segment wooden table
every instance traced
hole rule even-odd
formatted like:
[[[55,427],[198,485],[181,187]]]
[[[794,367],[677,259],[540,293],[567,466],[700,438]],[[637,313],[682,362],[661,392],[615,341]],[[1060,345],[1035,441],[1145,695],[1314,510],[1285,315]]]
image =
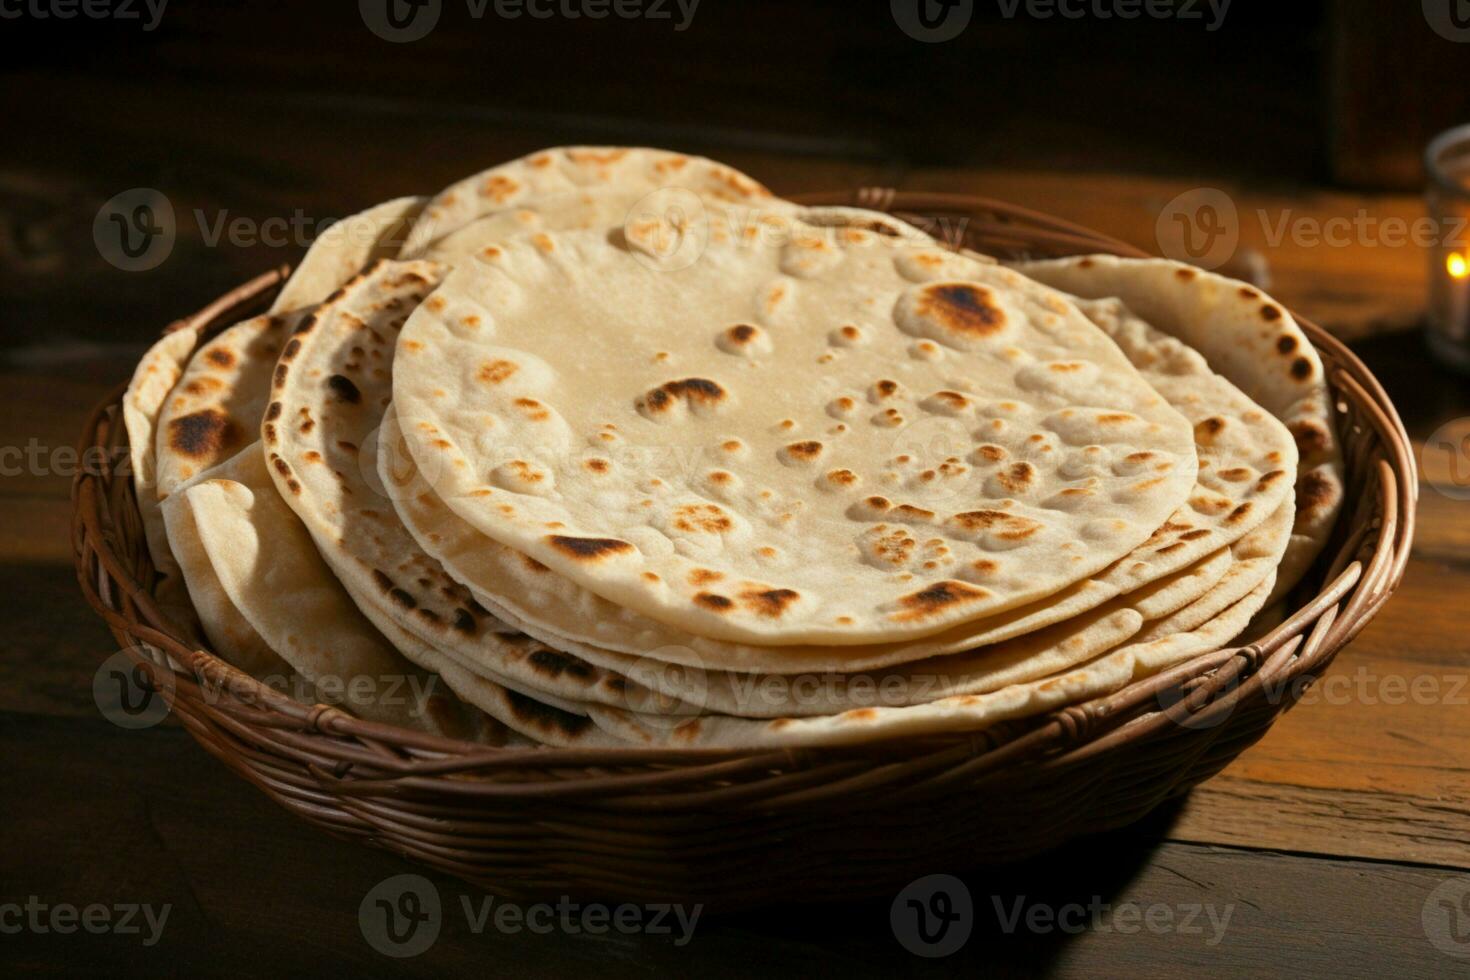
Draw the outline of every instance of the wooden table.
[[[700,922],[687,946],[660,935],[475,934],[459,903],[479,897],[455,881],[430,875],[448,910],[442,935],[426,954],[394,963],[373,952],[359,931],[358,904],[379,880],[415,869],[393,856],[329,838],[287,816],[204,754],[177,726],[125,733],[98,716],[90,679],[114,643],[78,596],[67,543],[69,447],[88,406],[122,377],[161,325],[257,270],[297,257],[297,247],[205,243],[196,218],[331,217],[405,192],[429,190],[480,165],[578,135],[531,124],[467,125],[451,116],[397,118],[389,141],[369,114],[283,105],[273,119],[292,141],[249,121],[241,93],[172,90],[167,101],[137,97],[127,115],[71,109],[119,98],[119,85],[40,75],[19,83],[35,95],[14,108],[12,129],[56,137],[0,151],[0,307],[5,339],[1,353],[0,614],[6,644],[0,663],[0,903],[171,905],[160,941],[146,948],[138,935],[0,931],[0,970],[269,975],[310,970],[530,976],[575,974],[881,974],[930,968],[894,940],[886,900],[816,909],[794,907]],[[1437,449],[1426,454],[1420,533],[1402,592],[1335,664],[1326,683],[1222,775],[1134,827],[1014,868],[962,875],[975,902],[975,931],[964,949],[937,966],[1007,975],[1174,977],[1196,968],[1209,975],[1470,976],[1470,960],[1443,953],[1425,932],[1424,908],[1470,882],[1470,642],[1464,623],[1470,584],[1470,504],[1451,498],[1456,462]],[[866,183],[978,192],[1058,213],[1153,250],[1158,213],[1177,194],[1204,184],[1228,191],[1242,216],[1242,243],[1266,259],[1278,297],[1350,339],[1395,396],[1417,445],[1452,419],[1470,434],[1470,385],[1432,364],[1420,349],[1424,264],[1420,251],[1355,238],[1343,247],[1312,245],[1295,232],[1276,242],[1271,230],[1339,217],[1416,218],[1422,206],[1411,196],[1355,196],[1210,178],[1175,179],[913,169],[885,159],[786,158],[710,140],[683,148],[716,153],[788,193]],[[151,273],[123,274],[100,260],[89,229],[102,200],[136,185],[164,189],[180,217],[180,237],[169,260]],[[1006,928],[1012,913],[1039,907],[1080,923],[1070,906],[1102,908],[1083,930]],[[1460,910],[1461,956],[1470,956],[1470,906]],[[241,124],[228,132],[213,121],[234,115]],[[599,132],[607,142],[645,134]]]

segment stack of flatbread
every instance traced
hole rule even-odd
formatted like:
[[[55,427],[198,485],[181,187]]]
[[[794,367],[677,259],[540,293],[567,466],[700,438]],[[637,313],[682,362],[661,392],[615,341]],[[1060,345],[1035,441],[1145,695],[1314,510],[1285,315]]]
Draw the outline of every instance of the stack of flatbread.
[[[427,198],[395,199],[336,225],[314,245],[268,312],[205,339],[185,329],[164,337],[137,368],[124,408],[160,607],[241,671],[366,718],[470,740],[569,746],[773,747],[841,744],[905,735],[973,731],[1089,699],[1231,642],[1302,577],[1322,549],[1341,504],[1342,465],[1322,363],[1287,310],[1253,287],[1173,262],[1093,256],[1010,265],[948,248],[888,214],[786,203],[743,174],[707,159],[648,149],[561,147],[490,168]]]

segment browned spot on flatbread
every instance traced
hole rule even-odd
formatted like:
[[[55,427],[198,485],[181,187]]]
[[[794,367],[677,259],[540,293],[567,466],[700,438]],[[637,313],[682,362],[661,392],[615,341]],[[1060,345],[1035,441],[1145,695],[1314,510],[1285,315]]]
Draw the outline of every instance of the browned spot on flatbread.
[[[490,384],[500,384],[516,373],[519,369],[515,363],[504,359],[495,359],[480,366],[477,376],[480,381]]]
[[[1191,281],[1196,278],[1198,273],[1193,268],[1180,268],[1175,271],[1176,277],[1186,282]]]
[[[716,504],[686,504],[677,508],[673,515],[673,526],[679,530],[692,533],[704,533],[717,534],[732,530],[734,526],[733,520]]]
[[[346,377],[339,374],[334,374],[327,379],[327,385],[339,401],[356,404],[361,402],[361,393],[356,384]]]
[[[791,458],[802,461],[811,461],[822,455],[824,448],[821,442],[812,439],[789,444],[785,448],[787,453]]]
[[[626,541],[610,538],[595,538],[555,535],[548,535],[544,539],[555,549],[568,557],[578,561],[590,563],[600,561],[615,555],[635,552],[634,546]]]
[[[1034,485],[1037,474],[1036,468],[1028,462],[1022,461],[1014,464],[1007,470],[997,474],[995,478],[1003,487],[1013,493],[1023,493]]]
[[[1309,419],[1295,421],[1288,427],[1296,442],[1300,455],[1305,456],[1316,454],[1326,450],[1329,442],[1328,433],[1320,423]]]
[[[520,184],[510,177],[497,174],[489,177],[483,181],[478,189],[479,195],[498,203],[504,203],[519,190]]]
[[[543,404],[535,399],[522,397],[514,400],[513,404],[518,409],[528,418],[533,421],[545,421],[550,418],[550,412]]]
[[[1338,494],[1336,484],[1324,474],[1316,470],[1306,472],[1299,482],[1297,490],[1297,512],[1298,520],[1316,515],[1332,506],[1336,501]]]
[[[1304,357],[1298,357],[1292,364],[1291,369],[1291,373],[1294,378],[1298,380],[1308,380],[1314,375],[1314,369],[1312,363]]]
[[[1286,335],[1279,338],[1276,345],[1279,352],[1284,355],[1289,355],[1295,352],[1298,346],[1298,341],[1294,336]]]
[[[222,347],[213,347],[205,353],[206,360],[216,367],[223,369],[230,369],[236,362],[236,357],[232,351]]]
[[[726,596],[714,593],[701,592],[692,597],[695,603],[705,609],[716,612],[723,613],[734,607],[735,603]]]
[[[511,690],[506,690],[506,696],[513,713],[523,722],[545,730],[557,730],[569,736],[578,736],[594,724],[590,718],[569,713]]]
[[[593,669],[585,662],[562,652],[539,646],[528,658],[530,664],[541,673],[553,678],[566,675],[584,680],[593,676]]]
[[[226,449],[240,442],[239,426],[225,414],[215,409],[205,409],[198,412],[171,420],[168,426],[168,444],[171,449],[191,459],[200,459],[218,456]]]
[[[1253,509],[1251,502],[1244,502],[1235,508],[1225,519],[1224,523],[1231,525],[1239,523],[1246,519]]]
[[[374,568],[371,573],[372,580],[377,587],[397,603],[407,609],[413,609],[418,603],[409,593],[398,587],[388,575],[380,570]]]
[[[1227,424],[1225,420],[1217,416],[1213,416],[1196,424],[1194,433],[1197,444],[1208,446],[1212,444],[1217,436],[1226,428]]]
[[[739,593],[742,604],[751,611],[766,618],[780,618],[789,607],[800,599],[800,594],[794,590],[783,588],[750,590]]]
[[[1257,492],[1264,492],[1269,489],[1277,483],[1287,478],[1288,474],[1284,471],[1277,470],[1269,472],[1262,476],[1256,485]]]
[[[690,572],[687,579],[690,584],[696,586],[701,586],[722,580],[725,576],[721,572],[709,569],[697,568]]]
[[[198,396],[211,392],[221,390],[224,386],[223,382],[215,378],[206,376],[193,379],[184,385],[184,389],[187,394]]]
[[[1263,319],[1268,322],[1276,322],[1282,320],[1284,316],[1283,312],[1279,307],[1269,304],[1262,306],[1260,313]]]
[[[950,523],[969,531],[983,530],[994,534],[1004,540],[1022,540],[1034,534],[1043,527],[1040,523],[1024,517],[995,510],[978,510],[956,514],[949,519]]]
[[[716,382],[702,378],[688,378],[671,381],[649,391],[639,398],[637,404],[657,413],[665,411],[677,400],[684,400],[688,405],[712,406],[717,405],[728,397],[724,388]]]
[[[942,390],[934,393],[931,398],[955,410],[961,410],[969,406],[970,400],[962,394],[951,390]]]
[[[935,583],[922,590],[902,597],[898,600],[902,610],[891,615],[891,619],[898,622],[911,622],[934,618],[952,609],[988,598],[993,594],[988,590],[951,579]]]
[[[478,627],[476,618],[469,610],[462,608],[456,608],[451,626],[460,633],[473,636],[477,631]]]
[[[999,462],[1005,459],[1008,454],[1004,448],[993,444],[985,444],[978,447],[976,451],[983,459],[992,462]]]
[[[995,304],[993,294],[988,288],[972,283],[943,283],[923,287],[916,307],[919,314],[932,319],[947,330],[966,336],[985,337],[997,333],[1006,326],[1005,312]]]

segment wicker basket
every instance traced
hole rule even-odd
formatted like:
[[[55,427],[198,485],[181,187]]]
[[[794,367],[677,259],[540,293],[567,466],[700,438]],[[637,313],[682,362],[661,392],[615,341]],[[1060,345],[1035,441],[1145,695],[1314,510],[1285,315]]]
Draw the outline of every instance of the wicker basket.
[[[82,439],[111,462],[75,481],[73,535],[79,579],[87,599],[170,699],[174,714],[206,749],[289,810],[320,827],[415,859],[509,898],[579,897],[643,901],[690,901],[726,909],[777,901],[824,901],[892,892],[918,875],[1024,858],[1075,837],[1125,825],[1218,772],[1256,740],[1367,623],[1399,583],[1410,551],[1417,477],[1407,434],[1381,386],[1346,348],[1315,325],[1301,321],[1322,357],[1339,404],[1351,507],[1283,624],[1252,645],[1204,655],[1110,696],[982,733],[909,738],[856,747],[795,751],[539,750],[484,748],[367,722],[326,706],[304,707],[245,676],[189,641],[158,611],[149,592],[151,570],[130,480],[116,461],[126,457],[117,391],[94,411]],[[1142,254],[1126,245],[1062,221],[982,198],[869,189],[806,202],[856,204],[911,217],[955,217],[969,247],[996,255]],[[249,282],[183,323],[222,327],[264,303],[285,275],[282,269]]]

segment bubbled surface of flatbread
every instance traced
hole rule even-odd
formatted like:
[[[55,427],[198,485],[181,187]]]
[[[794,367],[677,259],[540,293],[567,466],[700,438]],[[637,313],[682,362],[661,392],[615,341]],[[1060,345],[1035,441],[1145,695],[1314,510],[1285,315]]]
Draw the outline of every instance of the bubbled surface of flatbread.
[[[1217,371],[1287,425],[1299,448],[1300,464],[1296,480],[1296,528],[1279,573],[1272,602],[1290,590],[1312,565],[1326,543],[1344,504],[1344,461],[1324,364],[1302,329],[1282,305],[1252,285],[1167,259],[1126,259],[1104,254],[1018,264],[1027,275],[1074,295],[1091,299],[1116,298],[1156,327],[1197,349]]]
[[[196,351],[164,404],[157,431],[157,484],[159,497],[166,496],[197,475],[225,461],[259,438],[259,423],[269,398],[270,378],[282,345],[310,313],[309,309],[285,314],[264,315],[245,320],[221,332]]]
[[[694,636],[601,598],[525,555],[484,535],[446,508],[420,476],[410,454],[395,449],[402,443],[395,411],[386,413],[390,438],[380,443],[379,469],[384,483],[399,489],[392,496],[397,513],[418,542],[500,619],[561,649],[619,670],[618,654],[645,656],[650,650],[693,669],[715,666],[741,671],[804,673],[814,670],[859,670],[969,650],[1022,635],[1085,612],[1119,594],[1134,592],[1241,538],[1290,500],[1297,455],[1291,433],[1278,421],[1211,369],[1201,356],[1180,341],[1149,326],[1116,300],[1080,302],[1079,307],[1115,342],[1144,378],[1194,425],[1199,479],[1188,500],[1149,539],[1103,572],[1044,599],[922,638],[859,646],[751,646]],[[937,433],[920,428],[916,434],[933,438]]]
[[[399,339],[393,394],[409,451],[444,502],[471,525],[614,602],[697,635],[761,644],[857,644],[922,636],[1050,595],[1100,570],[1145,541],[1186,498],[1197,477],[1192,429],[1073,304],[1008,269],[901,245],[864,231],[771,221],[756,234],[712,238],[695,260],[628,235],[569,233],[510,243],[486,263],[458,268],[409,319]],[[933,425],[941,436],[915,448],[914,427]]]
[[[539,210],[560,196],[611,189],[632,199],[661,188],[689,190],[694,208],[689,197],[663,197],[656,205],[695,221],[705,205],[717,205],[728,210],[748,206],[762,209],[795,207],[774,197],[764,186],[735,169],[706,158],[650,148],[607,146],[577,146],[550,148],[501,164],[455,182],[432,197],[409,231],[399,256],[407,259],[444,258],[446,253],[462,253],[463,240],[458,245],[443,242],[447,237],[491,214],[519,215],[524,232],[567,226],[540,220]],[[608,224],[622,224],[621,215]]]

